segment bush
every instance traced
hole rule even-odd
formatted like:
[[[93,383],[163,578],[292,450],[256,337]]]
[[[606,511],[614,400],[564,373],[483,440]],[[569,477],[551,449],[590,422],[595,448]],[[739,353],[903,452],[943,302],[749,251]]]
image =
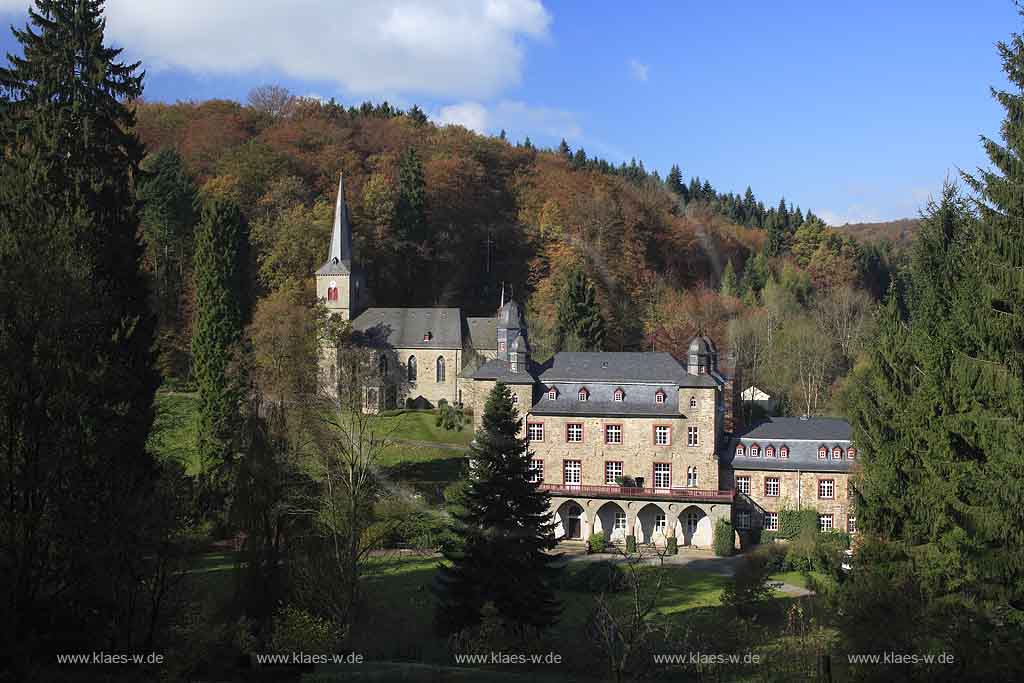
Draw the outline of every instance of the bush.
[[[637,549],[637,544],[635,535],[630,535],[626,536],[626,552],[631,554],[636,553]]]
[[[678,544],[677,539],[674,535],[668,537],[666,543],[666,549],[665,551],[666,555],[676,555],[678,552]]]
[[[279,653],[304,652],[322,653],[335,652],[341,640],[341,634],[335,623],[330,620],[319,617],[297,607],[285,607],[278,612],[273,619],[271,639],[269,644],[272,652]]]
[[[772,590],[767,583],[768,577],[771,571],[766,563],[758,556],[747,556],[739,566],[732,580],[723,591],[721,599],[722,604],[735,610],[739,616],[750,616],[757,613],[759,606],[771,599],[773,595]]]
[[[734,552],[734,532],[732,524],[728,520],[720,519],[716,525],[714,531],[713,545],[715,554],[722,557],[731,556]]]
[[[763,546],[753,552],[750,557],[764,565],[769,572],[785,571],[791,568],[787,565],[787,548],[779,544]]]
[[[375,508],[377,519],[373,528],[373,533],[379,535],[383,547],[391,548],[405,546],[420,549],[433,550],[444,547],[455,540],[448,518],[445,514],[412,501],[400,497],[387,499]]]
[[[775,531],[766,531],[762,530],[760,537],[760,543],[766,545],[773,544],[776,539],[780,538]]]
[[[785,539],[793,539],[798,537],[806,530],[818,531],[818,514],[816,510],[807,508],[799,509],[784,509],[779,512],[779,528],[774,537]]]
[[[603,533],[592,533],[588,539],[589,552],[594,553],[601,553],[605,551],[607,540]]]
[[[569,582],[566,588],[579,592],[598,593],[606,593],[622,591],[627,586],[627,579],[623,570],[615,563],[605,560],[596,562],[587,562],[580,571],[567,575],[565,579]]]
[[[438,404],[437,416],[435,426],[442,427],[446,430],[451,431],[462,431],[466,421],[464,414],[461,408],[450,405],[445,399],[441,399]]]

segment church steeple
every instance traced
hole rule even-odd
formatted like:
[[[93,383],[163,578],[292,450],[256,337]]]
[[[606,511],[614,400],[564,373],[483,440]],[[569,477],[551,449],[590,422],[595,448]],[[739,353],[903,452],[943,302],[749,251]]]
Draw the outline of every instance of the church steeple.
[[[352,233],[347,210],[347,203],[345,199],[343,174],[340,174],[333,228],[328,262],[333,264],[342,262],[351,263],[352,257]]]

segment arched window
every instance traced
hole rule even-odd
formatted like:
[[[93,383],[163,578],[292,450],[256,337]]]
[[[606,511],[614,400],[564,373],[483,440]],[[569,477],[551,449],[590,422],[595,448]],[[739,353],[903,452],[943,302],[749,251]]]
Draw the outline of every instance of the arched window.
[[[664,404],[666,396],[665,392],[659,389],[655,395],[655,400],[656,404]]]
[[[750,448],[750,457],[760,457],[760,448],[758,444],[752,444]]]
[[[783,445],[780,449],[780,457],[783,458],[788,458],[789,456],[789,447],[785,445]]]
[[[848,459],[852,459],[851,460],[856,458],[857,452],[856,448],[852,447],[849,447],[847,451],[847,455]]]
[[[697,406],[697,400],[695,396],[691,396],[689,400],[689,407],[694,410]]]
[[[443,383],[446,381],[445,376],[445,362],[444,358],[439,356],[436,362],[436,381],[439,383]]]
[[[588,390],[585,388],[581,388],[578,393],[578,401],[584,402],[588,400],[589,394]]]
[[[410,356],[407,363],[407,377],[410,382],[416,381],[417,377],[417,371],[416,356]]]
[[[776,458],[776,448],[772,445],[768,445],[765,449],[765,457],[770,458]]]
[[[338,301],[338,289],[335,281],[330,281],[327,292],[327,297],[328,301]]]
[[[840,446],[835,446],[832,451],[832,457],[837,460],[841,460],[843,456],[843,450]]]
[[[624,392],[620,387],[614,391],[613,400],[616,402],[622,402],[624,399]]]
[[[823,445],[818,448],[818,455],[819,459],[826,459],[828,454],[828,449]]]
[[[383,377],[388,375],[389,369],[388,364],[388,360],[387,356],[383,353],[381,353],[378,360],[378,366],[379,374]]]
[[[744,446],[742,444],[738,444],[736,447],[736,456],[740,456],[740,457],[744,456],[745,452]]]

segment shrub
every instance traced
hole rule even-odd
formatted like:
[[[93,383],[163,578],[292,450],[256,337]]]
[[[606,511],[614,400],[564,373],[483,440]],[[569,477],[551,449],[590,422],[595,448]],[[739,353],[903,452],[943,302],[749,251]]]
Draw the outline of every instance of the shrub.
[[[808,508],[800,509],[784,509],[779,512],[779,529],[775,534],[776,538],[792,539],[799,537],[804,530],[818,531],[818,514],[816,510]]]
[[[767,583],[768,576],[771,572],[767,564],[758,556],[747,556],[738,568],[732,580],[723,591],[721,599],[722,604],[735,610],[739,616],[749,616],[756,613],[759,606],[772,598],[772,590]]]
[[[734,532],[732,524],[728,520],[720,519],[716,525],[714,530],[713,545],[715,554],[722,557],[731,556],[734,552]]]
[[[636,482],[634,478],[629,476],[619,476],[615,478],[616,484],[623,487],[632,488],[637,486]]]
[[[587,562],[581,570],[567,576],[568,589],[580,592],[597,593],[619,592],[627,586],[627,579],[623,570],[616,564],[606,560],[595,562]]]
[[[773,544],[776,539],[780,538],[775,531],[766,531],[762,530],[760,537],[760,543],[766,545]]]
[[[636,537],[631,534],[626,537],[626,552],[631,554],[636,553],[637,549]]]
[[[668,537],[666,543],[666,555],[676,555],[678,552],[678,544],[677,539],[674,535]]]
[[[749,556],[761,563],[767,568],[769,572],[784,571],[789,569],[787,562],[787,549],[784,545],[774,544],[760,547]]]
[[[279,653],[302,652],[335,652],[341,639],[339,630],[334,622],[314,615],[302,609],[288,606],[278,611],[273,620],[271,637],[269,645],[272,652]]]
[[[438,403],[437,417],[435,425],[449,431],[462,431],[466,420],[463,412],[461,408],[450,405],[445,399],[441,399]]]
[[[607,541],[604,534],[599,532],[597,533],[592,533],[589,538],[588,541],[590,552],[595,553],[602,553],[605,549]]]

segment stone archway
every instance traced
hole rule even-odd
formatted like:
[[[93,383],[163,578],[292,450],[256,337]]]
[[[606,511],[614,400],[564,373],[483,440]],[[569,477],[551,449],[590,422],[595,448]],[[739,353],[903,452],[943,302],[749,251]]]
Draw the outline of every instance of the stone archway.
[[[640,532],[636,534],[638,543],[652,543],[663,546],[668,528],[669,517],[665,509],[655,503],[646,503],[637,513],[637,527]]]
[[[627,528],[627,515],[625,509],[615,502],[609,500],[598,509],[595,521],[595,532],[601,531],[609,541],[624,541],[629,532]]]
[[[687,546],[708,547],[712,546],[712,527],[710,518],[701,507],[690,505],[682,510],[678,518],[681,544]]]
[[[559,540],[583,540],[585,522],[583,507],[574,500],[567,500],[556,508],[554,519],[555,523],[555,537]]]

